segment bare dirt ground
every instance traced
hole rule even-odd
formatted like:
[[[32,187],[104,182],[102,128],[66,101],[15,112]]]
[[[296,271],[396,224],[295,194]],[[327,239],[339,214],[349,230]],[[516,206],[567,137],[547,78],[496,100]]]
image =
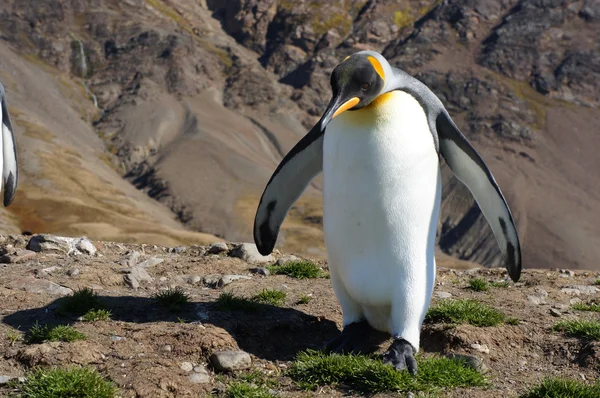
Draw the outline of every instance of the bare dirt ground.
[[[197,246],[174,248],[145,245],[93,242],[98,250],[95,255],[70,255],[48,252],[26,253],[21,262],[1,265],[0,281],[0,375],[23,376],[33,366],[91,365],[117,384],[123,397],[192,397],[224,394],[235,375],[215,371],[208,360],[212,353],[229,349],[246,351],[252,358],[252,369],[271,375],[277,382],[275,389],[283,397],[346,396],[348,390],[325,387],[317,391],[301,391],[285,373],[296,353],[307,348],[317,348],[322,342],[335,336],[341,326],[342,314],[327,278],[299,280],[280,275],[263,276],[251,273],[249,269],[258,266],[227,254],[207,254],[208,247]],[[489,369],[487,376],[492,387],[443,391],[441,395],[449,397],[515,397],[546,376],[562,376],[580,380],[595,380],[600,362],[600,344],[567,337],[551,328],[557,321],[579,318],[597,318],[598,314],[577,312],[570,309],[574,299],[593,300],[598,294],[581,287],[594,285],[598,272],[546,270],[525,270],[519,283],[478,293],[467,288],[470,278],[479,277],[489,282],[505,280],[505,272],[500,269],[463,269],[439,268],[434,302],[450,293],[453,298],[472,298],[489,305],[518,320],[518,325],[505,324],[497,327],[452,326],[428,323],[422,330],[422,349],[426,357],[453,352],[479,357]],[[60,294],[52,294],[57,288],[48,281],[72,289],[90,288],[97,292],[103,305],[113,313],[110,321],[80,322],[76,317],[60,316],[56,310]],[[284,290],[287,295],[283,307],[264,305],[261,311],[254,313],[220,311],[214,303],[223,291],[250,298],[264,288]],[[25,332],[37,322],[41,324],[70,324],[88,337],[85,341],[30,344],[14,339],[15,331]],[[150,258],[165,260],[146,269],[152,279],[135,289],[125,282],[123,270],[132,251],[140,252],[138,263]],[[152,297],[157,291],[180,286],[190,297],[190,303],[177,314],[159,306]],[[205,276],[214,274],[248,276],[225,286],[214,288],[204,285]],[[26,246],[29,237],[13,235],[0,238],[0,244],[9,254]],[[208,382],[195,384],[190,377],[193,371],[181,365],[186,362],[206,367],[210,378]],[[11,394],[14,390],[6,385],[0,387],[0,396]],[[472,348],[473,343],[488,347],[488,353]],[[299,304],[300,298],[306,295],[313,298],[308,304]],[[442,265],[453,266],[452,260],[444,259]],[[377,397],[399,396],[395,392]]]

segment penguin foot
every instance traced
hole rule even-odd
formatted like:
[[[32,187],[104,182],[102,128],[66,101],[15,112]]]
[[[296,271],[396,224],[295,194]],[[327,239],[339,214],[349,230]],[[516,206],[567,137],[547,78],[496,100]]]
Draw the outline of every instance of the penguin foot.
[[[384,364],[393,366],[396,370],[400,371],[406,369],[413,375],[417,375],[417,363],[414,357],[414,351],[410,343],[403,339],[395,339],[388,350],[384,353],[383,358]]]
[[[326,343],[324,350],[328,352],[336,353],[357,354],[366,354],[372,352],[378,344],[389,336],[372,328],[366,321],[359,321],[346,326],[338,336]]]

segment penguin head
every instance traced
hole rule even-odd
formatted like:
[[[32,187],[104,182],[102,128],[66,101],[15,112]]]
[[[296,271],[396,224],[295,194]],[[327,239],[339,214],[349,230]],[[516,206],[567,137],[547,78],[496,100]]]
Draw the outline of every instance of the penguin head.
[[[394,76],[391,67],[385,58],[378,53],[371,51],[361,51],[346,58],[333,70],[330,82],[333,93],[333,96],[321,120],[322,131],[332,119],[346,111],[358,110],[367,106],[383,93],[386,86],[386,76]]]

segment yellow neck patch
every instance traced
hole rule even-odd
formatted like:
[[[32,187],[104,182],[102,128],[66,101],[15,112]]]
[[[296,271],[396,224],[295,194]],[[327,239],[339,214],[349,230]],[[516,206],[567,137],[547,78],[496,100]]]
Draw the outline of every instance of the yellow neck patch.
[[[368,56],[367,58],[370,62],[377,73],[381,78],[384,82],[385,80],[384,71],[382,66],[380,62],[374,57],[372,56]]]

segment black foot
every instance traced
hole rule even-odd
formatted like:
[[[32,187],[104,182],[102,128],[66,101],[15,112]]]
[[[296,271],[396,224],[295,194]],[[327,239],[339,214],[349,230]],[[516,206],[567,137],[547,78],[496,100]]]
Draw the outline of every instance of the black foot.
[[[383,362],[392,366],[399,371],[406,369],[413,375],[417,375],[417,363],[414,357],[414,352],[412,346],[405,339],[395,339],[388,350],[383,354]]]
[[[367,354],[371,352],[384,340],[390,336],[388,334],[375,330],[365,321],[359,321],[346,326],[338,336],[326,343],[324,350],[332,353],[361,354]]]

